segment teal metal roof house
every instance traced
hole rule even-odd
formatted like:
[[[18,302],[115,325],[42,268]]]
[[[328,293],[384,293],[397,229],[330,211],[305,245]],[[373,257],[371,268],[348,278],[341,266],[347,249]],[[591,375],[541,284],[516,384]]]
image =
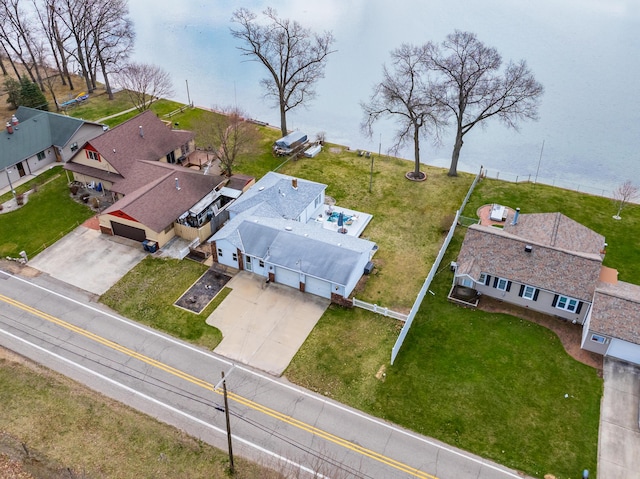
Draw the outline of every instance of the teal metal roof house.
[[[11,118],[7,119],[6,123],[0,134],[0,169],[4,171],[0,176],[0,189],[27,175],[36,175],[38,171],[54,162],[66,162],[78,148],[82,147],[86,142],[102,134],[104,130],[103,125],[50,112],[38,110],[21,106]]]

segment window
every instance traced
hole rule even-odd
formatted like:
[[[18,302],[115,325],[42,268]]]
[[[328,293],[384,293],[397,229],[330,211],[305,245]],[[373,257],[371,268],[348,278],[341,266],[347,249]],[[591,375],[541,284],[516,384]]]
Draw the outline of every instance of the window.
[[[316,196],[314,203],[314,207],[316,208],[320,205],[321,201],[321,197],[319,195],[317,198]]]
[[[262,268],[264,268],[265,264],[264,266],[264,261],[262,260],[259,261],[259,266]]]
[[[166,155],[166,158],[168,163],[175,164],[176,162],[175,155],[175,151],[173,151]]]
[[[219,249],[218,247],[217,252],[218,257],[222,257],[223,255],[223,251],[220,247]]]
[[[251,258],[250,256],[246,256],[246,260],[247,264],[251,264]]]
[[[86,150],[86,154],[87,158],[98,161],[102,161],[100,160],[100,156],[97,152],[89,150]]]
[[[478,283],[487,285],[487,274],[485,273],[481,273],[478,279]]]
[[[42,151],[38,153],[37,156],[38,161],[41,161],[45,159],[46,158],[46,154],[45,151]]]
[[[502,278],[496,278],[497,282],[495,287],[499,290],[503,291],[507,291],[508,283],[508,282],[506,279]]]
[[[237,261],[238,260],[237,253],[234,252],[232,255],[232,257],[233,261]]]
[[[466,287],[473,288],[474,286],[474,284],[471,278],[466,277],[462,279],[461,285]]]
[[[557,295],[555,299],[555,307],[559,309],[565,310],[571,312],[579,313],[580,308],[578,300],[568,297],[560,295]]]
[[[594,334],[592,334],[591,337],[591,341],[602,344],[605,344],[606,342],[606,338],[602,336]]]
[[[522,288],[522,293],[521,295],[524,299],[533,300],[535,301],[537,298],[537,289],[531,286],[527,285],[523,285]]]

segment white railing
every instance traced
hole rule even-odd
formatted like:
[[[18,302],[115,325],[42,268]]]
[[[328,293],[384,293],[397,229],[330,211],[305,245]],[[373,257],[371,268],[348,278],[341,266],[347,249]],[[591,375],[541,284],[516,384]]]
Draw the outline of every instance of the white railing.
[[[394,311],[390,310],[386,307],[378,306],[377,304],[373,304],[353,298],[353,306],[363,309],[395,319],[402,321],[407,321],[407,315]]]

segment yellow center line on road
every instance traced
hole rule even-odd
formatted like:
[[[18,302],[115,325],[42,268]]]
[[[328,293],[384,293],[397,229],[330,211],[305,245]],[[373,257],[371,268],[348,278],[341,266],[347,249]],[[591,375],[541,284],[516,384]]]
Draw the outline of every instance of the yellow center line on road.
[[[323,430],[234,393],[228,391],[228,397],[234,401],[249,408],[319,437],[338,445],[421,479],[439,479],[435,476],[418,470],[412,467]],[[132,350],[110,340],[41,311],[30,306],[0,294],[0,301],[4,302],[19,309],[85,337],[114,350],[203,388],[221,395],[222,391],[212,384],[166,364]]]

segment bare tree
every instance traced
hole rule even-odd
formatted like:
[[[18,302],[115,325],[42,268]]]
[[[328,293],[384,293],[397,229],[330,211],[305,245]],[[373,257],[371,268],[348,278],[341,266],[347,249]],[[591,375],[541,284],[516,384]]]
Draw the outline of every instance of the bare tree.
[[[89,34],[88,21],[88,2],[84,0],[52,0],[51,4],[58,18],[68,33],[68,38],[73,41],[62,43],[68,54],[76,60],[80,67],[80,73],[85,80],[88,93],[94,91],[94,85],[91,80],[90,67],[91,60],[88,56],[87,47],[88,43],[87,39]]]
[[[415,167],[410,177],[416,180],[424,179],[425,175],[420,169],[420,138],[433,133],[433,141],[438,142],[438,131],[446,121],[445,112],[439,105],[438,94],[440,86],[431,79],[432,67],[429,57],[430,43],[419,47],[404,43],[401,47],[391,52],[392,62],[392,70],[388,69],[386,64],[383,68],[383,80],[376,85],[368,103],[360,103],[364,113],[364,119],[360,127],[368,136],[372,136],[374,123],[381,118],[392,117],[399,123],[399,128],[394,136],[395,142],[391,150],[396,152],[404,145],[413,142]]]
[[[240,26],[231,30],[232,35],[244,42],[239,48],[243,54],[263,64],[269,72],[270,76],[261,80],[261,84],[265,87],[267,96],[274,97],[280,110],[281,132],[283,136],[288,135],[286,113],[299,105],[304,105],[315,96],[314,84],[323,77],[328,55],[335,51],[330,49],[335,40],[330,30],[321,34],[313,33],[308,29],[304,28],[296,21],[278,18],[277,13],[273,8],[267,8],[263,13],[269,21],[265,26],[256,22],[257,15],[245,8],[240,8],[233,13],[232,21]]]
[[[109,78],[112,69],[116,69],[120,65],[128,58],[131,52],[135,35],[131,21],[128,17],[128,5],[126,0],[93,0],[89,5],[89,26],[95,57],[100,68],[105,84],[106,91],[110,100],[114,98]],[[93,70],[93,77],[95,82],[95,70]]]
[[[217,115],[214,121],[201,122],[195,127],[197,142],[205,145],[212,151],[213,159],[219,160],[221,169],[226,176],[231,176],[239,155],[252,151],[256,146],[259,139],[259,135],[256,125],[246,120],[242,112],[236,108],[229,107],[222,110],[222,115]]]
[[[20,52],[20,60],[21,60],[34,83],[38,83],[40,90],[44,91],[44,85],[42,81],[42,77],[37,59],[38,55],[37,50],[39,47],[35,33],[35,28],[30,13],[20,6],[20,0],[0,0],[0,4],[4,12],[3,26],[3,31],[12,33],[14,40],[11,44],[13,49],[17,45]],[[22,47],[27,51],[23,53]]]
[[[478,40],[475,34],[456,30],[453,34],[448,35],[441,48],[433,48],[431,56],[434,65],[444,77],[446,88],[445,93],[441,98],[442,105],[450,110],[456,119],[456,135],[449,172],[449,176],[457,176],[457,167],[464,136],[475,126],[494,116],[498,118],[506,125],[517,130],[519,121],[527,119],[537,120],[538,114],[538,105],[544,90],[542,85],[538,82],[523,60],[517,63],[510,62],[503,73],[498,72],[503,61],[495,48],[488,47]]]
[[[24,66],[33,82],[38,84],[43,92],[44,88],[38,63],[36,59],[34,35],[34,27],[29,14],[20,4],[20,0],[0,0],[0,40],[10,48]]]
[[[617,220],[621,219],[620,215],[625,206],[626,206],[635,199],[636,199],[640,196],[640,192],[637,186],[635,186],[629,179],[619,186],[614,192],[614,199],[617,209],[617,213],[612,217]]]
[[[129,97],[137,109],[142,112],[149,109],[152,103],[159,98],[171,96],[173,93],[171,77],[169,73],[160,67],[151,64],[137,63],[129,63],[117,73],[117,81],[122,88],[126,90]]]

